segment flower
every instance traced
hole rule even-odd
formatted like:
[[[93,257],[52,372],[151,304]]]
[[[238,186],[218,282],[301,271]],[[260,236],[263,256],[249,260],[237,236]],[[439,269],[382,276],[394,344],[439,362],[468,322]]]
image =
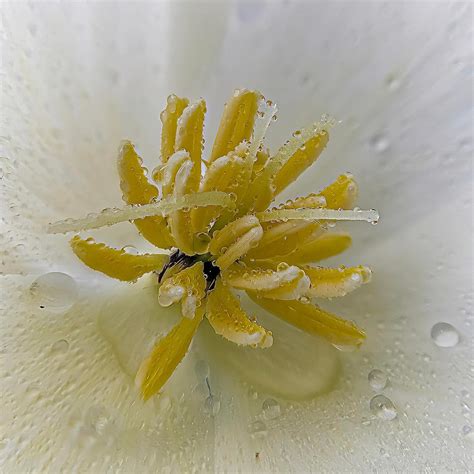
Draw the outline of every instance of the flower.
[[[166,212],[132,220],[142,236],[158,248],[172,250],[171,255],[155,254],[134,255],[76,235],[71,241],[72,251],[89,267],[121,281],[133,281],[147,273],[157,272],[159,285],[159,303],[165,307],[180,302],[182,318],[155,346],[139,368],[136,379],[144,399],[148,399],[162,388],[185,355],[205,315],[215,333],[239,345],[266,348],[273,344],[273,334],[245,313],[232,289],[244,291],[261,306],[283,320],[309,333],[321,336],[334,344],[348,346],[361,344],[366,334],[354,325],[310,303],[311,298],[327,298],[343,296],[370,281],[372,271],[366,266],[330,268],[315,267],[308,264],[337,255],[350,245],[350,235],[343,233],[327,233],[328,228],[323,219],[378,219],[376,212],[341,211],[352,208],[357,194],[357,186],[351,174],[344,174],[322,191],[297,198],[265,212],[271,202],[318,158],[328,142],[331,122],[325,117],[320,122],[298,131],[273,155],[262,147],[266,130],[276,114],[276,106],[255,90],[237,89],[226,105],[208,161],[202,159],[204,120],[206,106],[203,100],[191,103],[186,99],[171,95],[162,114],[161,164],[153,173],[164,198],[172,197]],[[118,162],[121,190],[126,204],[136,206],[128,214],[143,210],[137,206],[160,204],[158,187],[150,182],[140,157],[130,140],[120,146]],[[83,227],[94,227],[111,222],[103,220],[109,209],[94,218],[53,224],[52,230],[65,231]],[[225,194],[231,196],[231,202],[224,206]],[[213,193],[210,200],[201,199]]]
[[[472,461],[472,282],[472,149],[471,4],[464,2],[234,2],[10,2],[2,5],[2,65],[0,161],[0,397],[1,407],[0,463],[4,471],[263,472],[468,471]],[[385,219],[374,228],[351,223],[352,250],[327,261],[329,265],[370,263],[377,277],[362,290],[324,302],[324,309],[356,319],[368,335],[360,349],[348,354],[275,318],[243,296],[241,305],[274,333],[273,347],[262,350],[238,346],[216,336],[207,323],[202,324],[190,351],[158,396],[142,404],[133,383],[133,376],[157,336],[166,333],[179,317],[179,304],[164,309],[157,303],[156,278],[152,273],[131,286],[90,270],[75,257],[65,236],[45,234],[46,222],[122,203],[115,170],[117,145],[123,137],[132,136],[150,169],[156,162],[160,108],[167,91],[207,99],[206,144],[217,127],[223,102],[236,83],[262,90],[277,101],[282,111],[265,140],[275,151],[283,138],[327,110],[343,122],[331,130],[331,142],[317,164],[281,194],[281,201],[322,188],[348,167],[358,177],[360,207],[376,206]],[[74,305],[58,315],[31,302],[29,287],[39,276],[54,271],[73,276],[79,293]],[[134,246],[142,252],[156,252],[127,222],[93,232],[94,237],[115,247]],[[399,415],[390,422],[371,412],[370,400],[377,395],[367,378],[375,368],[389,378],[382,394],[391,400]],[[456,347],[439,347],[431,337],[432,328],[441,321],[452,324],[461,336]],[[205,410],[208,391],[194,366],[207,360],[210,388],[221,409],[212,417]],[[276,419],[263,419],[263,405],[268,397],[278,401],[282,410]]]

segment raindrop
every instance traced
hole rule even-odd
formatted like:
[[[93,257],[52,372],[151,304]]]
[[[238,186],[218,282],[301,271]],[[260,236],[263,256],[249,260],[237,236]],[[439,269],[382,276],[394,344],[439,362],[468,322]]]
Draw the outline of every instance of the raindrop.
[[[78,294],[77,285],[74,279],[70,276],[64,273],[58,272],[50,272],[39,277],[34,281],[30,287],[30,292],[35,303],[42,308],[54,311],[63,311],[68,309],[74,304],[77,299]]]
[[[382,153],[388,150],[389,146],[389,142],[385,136],[384,134],[380,133],[375,135],[371,138],[370,143],[371,147],[378,153]]]
[[[69,348],[69,344],[67,340],[63,339],[57,341],[52,345],[51,350],[54,353],[66,353]]]
[[[250,424],[248,430],[252,438],[256,439],[259,438],[264,438],[267,434],[268,430],[266,424],[262,421],[258,420]]]
[[[459,334],[455,328],[451,324],[443,322],[441,322],[434,325],[431,330],[431,337],[437,346],[442,347],[453,347],[457,345],[459,341]]]
[[[370,385],[373,390],[378,391],[382,390],[386,387],[388,379],[387,378],[386,374],[380,370],[377,369],[373,369],[368,375],[368,380]]]
[[[381,419],[387,421],[394,420],[397,416],[397,412],[395,407],[391,400],[383,395],[375,395],[370,401],[370,411],[375,415]]]
[[[263,417],[267,420],[271,420],[277,418],[281,413],[281,409],[280,405],[276,400],[271,398],[267,398],[263,403],[262,405]]]
[[[135,255],[139,254],[138,250],[135,247],[131,245],[128,245],[122,248],[122,249],[125,253],[133,255]]]

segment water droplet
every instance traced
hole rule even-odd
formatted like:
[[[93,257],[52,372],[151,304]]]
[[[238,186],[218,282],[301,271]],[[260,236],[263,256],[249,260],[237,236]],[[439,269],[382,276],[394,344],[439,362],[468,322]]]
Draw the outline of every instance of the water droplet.
[[[124,246],[122,249],[125,253],[133,255],[135,255],[139,254],[139,251],[133,246],[131,245],[127,245],[129,246]]]
[[[50,272],[39,277],[31,284],[30,291],[34,303],[43,308],[53,311],[64,311],[68,309],[74,304],[77,299],[78,293],[77,285],[74,279],[70,276],[64,273],[58,272]]]
[[[277,271],[283,271],[288,269],[289,267],[288,263],[282,262],[277,265]]]
[[[389,421],[395,419],[397,416],[397,412],[395,407],[391,400],[383,395],[375,395],[370,401],[370,411],[379,418],[383,420]]]
[[[248,430],[251,435],[251,437],[255,439],[260,438],[264,438],[267,434],[267,427],[265,423],[263,421],[257,420],[249,425],[249,429]]]
[[[385,136],[382,133],[374,135],[371,139],[370,142],[371,147],[378,153],[382,153],[388,150],[389,146],[389,142]]]
[[[206,398],[204,407],[206,412],[206,413],[213,417],[217,415],[219,413],[221,405],[220,401],[217,397],[213,395],[210,395]]]
[[[472,440],[474,441],[474,431],[471,426],[467,425],[465,425],[464,427],[463,425],[462,432],[463,434],[467,439]]]
[[[209,376],[210,372],[210,368],[208,363],[204,360],[200,360],[196,362],[195,367],[195,372],[198,378],[200,379],[204,379]]]
[[[443,322],[441,322],[434,325],[431,330],[431,337],[437,346],[442,347],[453,347],[457,345],[459,341],[459,334],[455,328],[451,324]]]
[[[377,369],[373,369],[368,375],[368,380],[370,385],[373,390],[378,391],[382,390],[386,387],[388,379],[384,372],[381,372],[383,371]]]
[[[268,398],[263,402],[262,406],[263,416],[266,420],[271,420],[276,418],[280,416],[281,410],[280,404],[274,399],[270,398]]]
[[[64,339],[63,339],[56,341],[51,347],[51,351],[55,353],[64,353],[68,351],[69,345],[68,341]]]

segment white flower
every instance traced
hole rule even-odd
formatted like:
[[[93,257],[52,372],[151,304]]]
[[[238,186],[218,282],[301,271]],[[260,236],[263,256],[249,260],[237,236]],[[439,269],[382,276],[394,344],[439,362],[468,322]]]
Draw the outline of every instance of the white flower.
[[[294,3],[151,4],[153,3],[7,4],[4,8],[2,43],[1,259],[1,422],[0,457],[5,471],[157,472],[210,471],[314,471],[467,470],[473,434],[469,410],[472,387],[472,232],[471,223],[472,159],[472,99],[468,73],[470,6],[461,4]],[[120,205],[121,192],[116,179],[116,147],[125,137],[137,144],[150,169],[158,163],[159,113],[169,92],[208,99],[207,133],[209,147],[225,98],[234,87],[257,88],[278,103],[280,113],[267,138],[273,151],[294,130],[327,111],[343,121],[333,131],[330,145],[315,167],[284,192],[283,199],[318,190],[344,170],[350,170],[360,183],[360,207],[377,207],[384,220],[376,227],[348,224],[355,243],[343,263],[369,263],[377,277],[362,291],[330,303],[333,310],[354,317],[367,331],[367,341],[359,351],[343,355],[325,343],[259,313],[259,320],[273,332],[274,346],[264,351],[237,348],[207,333],[205,326],[195,339],[192,350],[159,397],[144,405],[133,386],[134,373],[156,339],[177,320],[176,310],[161,308],[153,281],[144,277],[136,285],[116,284],[87,269],[72,255],[66,237],[45,235],[46,222]],[[151,250],[128,223],[94,232],[95,239],[117,246],[132,245],[143,251]],[[61,305],[41,280],[31,293],[30,285],[40,275],[55,270],[74,276],[79,293],[62,277]],[[432,327],[439,322],[449,322],[461,336],[455,347],[438,347],[447,344]],[[390,380],[384,383],[369,384],[368,373],[380,368]],[[390,400],[375,398],[374,387]],[[39,307],[46,291],[52,298]]]

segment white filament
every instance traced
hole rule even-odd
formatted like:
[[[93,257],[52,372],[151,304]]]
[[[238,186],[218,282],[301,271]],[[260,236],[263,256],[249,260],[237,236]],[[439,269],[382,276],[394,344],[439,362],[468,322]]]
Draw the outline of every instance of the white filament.
[[[181,209],[194,207],[219,206],[230,208],[234,207],[235,205],[230,195],[226,193],[218,191],[212,191],[194,194],[190,194],[179,197],[172,196],[164,198],[158,202],[144,205],[126,206],[119,208],[105,209],[98,213],[93,213],[83,218],[75,219],[70,218],[52,223],[48,225],[47,232],[53,234],[60,233],[75,232],[108,226],[128,221],[157,215],[164,216]]]

